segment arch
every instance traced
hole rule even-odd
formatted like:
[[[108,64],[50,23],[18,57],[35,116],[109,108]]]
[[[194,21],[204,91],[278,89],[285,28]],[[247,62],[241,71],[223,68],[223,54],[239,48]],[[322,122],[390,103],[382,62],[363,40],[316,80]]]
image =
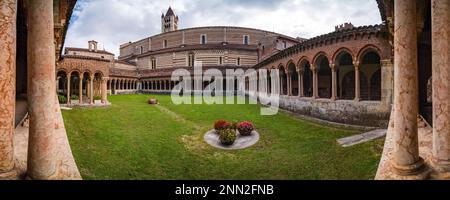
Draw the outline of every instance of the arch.
[[[364,83],[361,78],[361,81],[360,83],[361,97],[362,100],[366,100],[381,101],[381,83],[382,79],[381,74],[381,58],[379,52],[372,48],[367,48],[362,53],[359,61],[360,67],[360,73],[362,78],[363,74],[367,79],[367,83]],[[367,84],[367,86],[363,85]]]
[[[379,55],[381,60],[381,50],[376,46],[372,44],[369,44],[367,45],[360,49],[360,50],[357,55],[356,60],[357,61],[361,63],[362,63],[362,59],[364,55],[370,52],[374,52],[378,54],[378,57]]]
[[[315,60],[314,64],[317,71],[317,88],[319,98],[331,98],[332,90],[332,73],[329,60],[326,54],[321,54],[319,53]]]
[[[303,91],[302,92],[301,96],[310,97],[314,96],[313,95],[313,73],[311,69],[311,65],[309,61],[309,59],[301,59],[298,66],[301,70],[302,88]]]
[[[329,57],[328,54],[322,51],[318,52],[314,57],[312,63],[316,64],[318,60],[319,59],[323,57],[327,58],[329,61]]]
[[[342,55],[349,54],[351,56],[352,60],[355,60],[355,57],[353,53],[349,48],[345,47],[342,47],[340,48],[336,51],[335,52],[333,56],[332,57],[332,61],[336,64],[340,64],[336,61],[338,61]]]
[[[336,69],[336,74],[337,94],[338,99],[348,100],[352,100],[355,99],[355,68],[353,60],[353,56],[347,50],[343,49],[340,53],[336,55],[336,57],[334,61]]]
[[[298,85],[299,77],[297,72],[297,68],[294,62],[288,62],[287,68],[288,74],[287,72],[288,78],[288,87],[289,85],[288,91],[289,89],[288,95],[291,96],[297,96],[299,93],[299,89]]]
[[[306,56],[301,57],[298,61],[297,64],[297,66],[299,71],[303,71],[305,69],[301,68],[305,65],[302,64],[309,63],[307,64],[311,63],[309,58]]]

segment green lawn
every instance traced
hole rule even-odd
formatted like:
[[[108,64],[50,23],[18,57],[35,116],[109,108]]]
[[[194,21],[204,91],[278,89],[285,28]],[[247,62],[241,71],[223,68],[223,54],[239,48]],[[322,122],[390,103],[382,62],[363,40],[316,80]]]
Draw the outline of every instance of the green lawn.
[[[374,179],[382,149],[383,141],[379,140],[347,148],[337,146],[336,139],[360,133],[359,132],[328,127],[301,120],[284,113],[273,116],[259,116],[260,107],[256,105],[173,105],[169,96],[157,95],[120,95],[108,97],[112,104],[110,108],[78,109],[63,112],[66,127],[73,153],[80,171],[84,179],[133,179],[248,179]],[[254,123],[261,135],[261,140],[254,146],[248,149],[235,151],[226,151],[213,148],[203,141],[203,134],[210,129],[216,119],[224,119],[232,121],[250,120]],[[148,105],[146,101],[150,96],[158,98],[162,103],[157,106]]]

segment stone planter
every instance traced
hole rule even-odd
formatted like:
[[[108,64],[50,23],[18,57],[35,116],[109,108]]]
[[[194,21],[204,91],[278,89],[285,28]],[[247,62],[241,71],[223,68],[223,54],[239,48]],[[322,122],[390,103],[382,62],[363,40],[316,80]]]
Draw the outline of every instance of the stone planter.
[[[148,104],[152,105],[156,105],[159,104],[158,100],[156,99],[149,99],[148,102]]]
[[[100,100],[94,100],[94,104],[101,104],[103,102]]]

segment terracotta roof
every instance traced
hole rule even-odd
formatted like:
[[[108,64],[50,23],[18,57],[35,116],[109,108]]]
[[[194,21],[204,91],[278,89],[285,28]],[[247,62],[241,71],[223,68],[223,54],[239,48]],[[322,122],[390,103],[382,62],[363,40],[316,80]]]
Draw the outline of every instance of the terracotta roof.
[[[90,51],[90,50],[85,48],[81,48],[67,47],[66,50],[73,51],[80,51],[89,52],[103,54],[115,55],[112,53],[107,51],[101,50],[97,50],[96,52],[94,51]]]
[[[64,55],[63,54],[62,59],[68,58],[77,59],[89,60],[93,60],[107,62],[111,62],[110,60],[106,59],[99,58],[86,56],[74,55]]]
[[[367,26],[356,27],[352,29],[349,29],[338,31],[333,32],[315,37],[283,50],[268,58],[259,63],[254,66],[255,68],[259,68],[263,66],[271,63],[274,61],[279,60],[285,57],[305,50],[311,48],[313,48],[319,44],[333,38],[343,38],[352,35],[366,33],[373,33],[386,32],[385,25],[373,25]]]

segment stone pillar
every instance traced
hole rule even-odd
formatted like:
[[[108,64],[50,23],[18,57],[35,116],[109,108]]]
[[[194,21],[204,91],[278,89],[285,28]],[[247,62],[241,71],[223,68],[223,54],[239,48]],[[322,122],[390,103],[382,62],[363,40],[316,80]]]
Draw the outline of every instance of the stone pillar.
[[[27,174],[30,179],[52,179],[57,173],[57,151],[55,135],[55,95],[55,56],[53,10],[53,0],[48,0],[32,1],[27,1],[28,15],[28,61],[29,85],[28,92],[29,114],[30,119],[27,167]]]
[[[106,104],[107,102],[107,84],[108,78],[102,78],[101,87],[102,100],[101,98],[102,103]]]
[[[83,102],[83,75],[84,74],[80,73],[79,80],[79,103],[82,104]]]
[[[288,73],[287,76],[287,94],[288,96],[292,96],[292,85],[291,87],[292,83],[292,77],[290,73]]]
[[[357,61],[353,63],[355,68],[355,98],[354,100],[358,102],[361,101],[360,88],[360,63],[361,62]]]
[[[381,60],[381,68],[382,76],[381,86],[382,92],[381,94],[382,98],[381,100],[386,107],[386,108],[390,109],[391,106],[393,102],[393,89],[394,85],[393,82],[394,78],[393,71],[393,65],[392,60],[388,59],[390,60]]]
[[[314,64],[312,68],[313,69],[311,69],[313,73],[313,98],[318,99],[319,97],[318,79],[318,70],[316,66]]]
[[[67,104],[70,104],[71,102],[71,73],[69,73],[67,77]]]
[[[92,75],[90,78],[90,85],[89,83],[90,89],[89,88],[90,96],[90,104],[93,104],[94,102],[95,95],[94,90],[94,81],[95,75]]]
[[[108,83],[109,90],[111,91],[111,96],[112,94],[112,90],[113,92],[112,87],[112,81],[111,79]]]
[[[299,93],[299,97],[303,97],[304,95],[303,80],[303,75],[302,71],[298,71],[297,74],[298,72],[298,81]]]
[[[0,95],[2,99],[0,103],[0,179],[6,179],[13,178],[16,174],[14,170],[14,154],[13,141],[15,113],[16,75],[16,24],[17,2],[16,0],[2,0],[0,3],[0,27],[3,27],[0,31]]]
[[[330,65],[332,72],[332,91],[331,100],[334,101],[337,99],[337,81],[338,83],[337,78],[337,68],[335,64],[333,63],[330,64]]]
[[[433,159],[433,163],[439,172],[446,174],[446,177],[450,177],[450,95],[449,91],[450,85],[450,5],[450,0],[432,0],[432,44],[433,80]]]
[[[394,80],[395,93],[394,102],[394,146],[392,154],[391,165],[398,176],[404,176],[417,175],[423,168],[424,164],[423,159],[419,157],[418,136],[418,125],[417,121],[418,111],[418,70],[417,47],[417,31],[416,0],[404,0],[400,1],[394,1],[395,7],[394,60],[395,73]]]
[[[55,83],[56,87],[56,91],[58,94],[59,88],[59,81],[60,77],[57,77],[56,80],[56,85]]]

